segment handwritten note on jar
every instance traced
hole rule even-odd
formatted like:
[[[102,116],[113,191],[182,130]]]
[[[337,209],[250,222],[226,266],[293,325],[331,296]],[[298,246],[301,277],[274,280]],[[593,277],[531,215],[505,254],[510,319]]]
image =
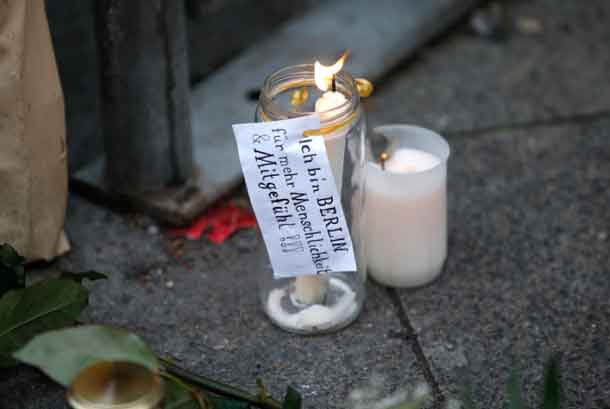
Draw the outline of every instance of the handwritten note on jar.
[[[356,263],[351,239],[322,137],[303,137],[304,130],[320,129],[320,118],[316,115],[280,121],[233,125],[241,164],[250,199],[266,245],[275,277],[281,278],[356,270]]]

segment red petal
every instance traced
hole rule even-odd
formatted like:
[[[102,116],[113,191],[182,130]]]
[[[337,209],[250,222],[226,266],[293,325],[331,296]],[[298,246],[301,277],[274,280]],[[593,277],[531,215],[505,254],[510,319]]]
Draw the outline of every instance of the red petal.
[[[256,226],[256,220],[251,211],[237,206],[229,202],[217,206],[210,209],[192,223],[191,226],[184,228],[175,228],[167,230],[169,235],[183,237],[194,240],[200,239],[202,234],[206,232],[205,237],[216,244],[221,244],[237,230],[247,228],[251,228]]]

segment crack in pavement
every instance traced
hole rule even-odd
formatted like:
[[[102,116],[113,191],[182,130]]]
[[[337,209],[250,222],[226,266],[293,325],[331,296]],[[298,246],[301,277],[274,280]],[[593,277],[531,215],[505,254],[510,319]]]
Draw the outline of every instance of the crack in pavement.
[[[559,126],[565,125],[584,124],[610,118],[610,111],[597,111],[599,112],[586,113],[543,119],[512,123],[501,125],[495,125],[467,130],[447,131],[443,131],[442,134],[448,137],[462,137],[477,136],[482,134],[505,131],[510,131],[523,130],[533,128]]]
[[[390,288],[386,288],[387,293],[391,301],[394,305],[398,318],[404,333],[402,337],[410,346],[423,373],[424,377],[431,387],[433,395],[433,409],[439,409],[444,408],[445,398],[435,377],[432,371],[430,363],[426,357],[420,344],[417,334],[412,325],[401,301],[396,289]]]

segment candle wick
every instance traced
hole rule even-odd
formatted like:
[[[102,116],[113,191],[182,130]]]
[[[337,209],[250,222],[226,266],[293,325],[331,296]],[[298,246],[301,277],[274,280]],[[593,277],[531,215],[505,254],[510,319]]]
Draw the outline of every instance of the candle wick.
[[[332,92],[336,92],[336,77],[334,73],[332,76],[332,83],[331,81],[332,87]]]
[[[386,152],[382,152],[384,153],[381,153],[379,158],[380,162],[381,169],[385,171],[385,164],[389,157],[389,156]]]

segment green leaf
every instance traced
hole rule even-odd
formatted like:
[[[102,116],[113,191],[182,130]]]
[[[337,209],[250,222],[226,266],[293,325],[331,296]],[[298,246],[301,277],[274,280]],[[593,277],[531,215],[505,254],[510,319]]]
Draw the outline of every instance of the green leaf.
[[[94,326],[83,326],[48,332],[36,337],[13,355],[16,359],[39,368],[50,377],[66,387],[82,369],[98,361],[121,361],[134,363],[142,365],[153,371],[159,371],[159,365],[155,355],[139,337],[126,331],[108,327]]]
[[[302,398],[299,392],[295,389],[289,386],[287,389],[283,404],[282,405],[282,409],[302,409]]]
[[[520,379],[519,372],[515,367],[511,373],[511,374],[508,386],[509,409],[526,409],[521,393],[520,384]]]
[[[166,382],[165,409],[250,409],[249,403],[211,395],[205,395],[195,387],[186,383],[180,379],[171,375],[167,374],[165,376]]]
[[[215,396],[209,396],[208,400],[210,404],[210,409],[248,409],[251,407],[249,403]]]
[[[263,401],[267,400],[270,396],[262,380],[263,379],[257,378],[256,381],[257,388],[258,392],[258,396],[259,400],[265,402]]]
[[[558,358],[555,356],[550,358],[546,365],[545,370],[543,397],[543,401],[541,405],[541,409],[560,409],[561,393],[561,389],[559,367]]]
[[[8,244],[2,244],[0,247],[0,296],[11,290],[25,287],[25,270],[24,268],[25,258],[19,255],[15,249]]]
[[[470,385],[466,385],[463,389],[462,395],[462,399],[464,407],[464,409],[477,409],[477,406],[472,396],[472,391]]]
[[[50,279],[33,285],[25,289],[9,291],[0,300],[0,367],[16,364],[14,360],[10,358],[13,352],[25,345],[32,337],[46,331],[63,327],[75,321],[87,304],[88,298],[88,291],[81,285],[72,281],[57,279]]]
[[[82,284],[84,280],[96,281],[98,280],[107,279],[107,275],[93,270],[82,272],[61,272],[60,278],[77,282]]]
[[[182,383],[173,379],[165,377],[165,409],[202,409],[199,403],[188,388]]]
[[[204,376],[192,373],[184,369],[177,366],[168,359],[160,358],[166,371],[165,376],[169,375],[175,378],[186,381],[190,384],[197,385],[197,387],[203,390],[215,394],[210,396],[221,396],[233,400],[233,402],[247,402],[253,407],[264,409],[281,409],[281,404],[268,396],[264,400],[257,396],[252,395],[248,392],[236,387],[230,386]],[[257,383],[263,384],[259,380]],[[212,401],[215,398],[211,397]]]
[[[388,409],[421,409],[424,405],[426,401],[426,399],[418,399],[418,400],[411,402],[404,402],[390,408]]]

